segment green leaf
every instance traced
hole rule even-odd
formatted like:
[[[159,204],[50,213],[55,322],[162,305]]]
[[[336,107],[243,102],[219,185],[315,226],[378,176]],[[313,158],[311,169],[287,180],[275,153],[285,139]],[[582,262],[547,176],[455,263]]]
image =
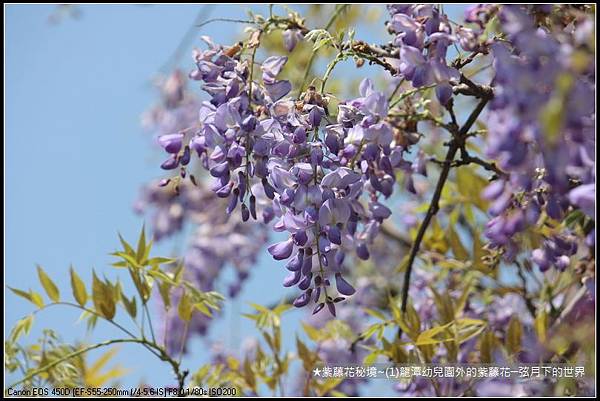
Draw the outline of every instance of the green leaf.
[[[54,283],[41,267],[38,264],[37,269],[39,280],[48,295],[51,300],[55,302],[59,302],[60,298],[60,293],[57,287]]]
[[[496,341],[495,335],[491,330],[487,330],[480,338],[479,343],[480,357],[481,363],[492,363],[492,355],[495,347]]]
[[[185,267],[183,263],[180,263],[175,269],[173,273],[174,275],[174,280],[176,284],[180,284],[183,278]]]
[[[459,261],[455,259],[449,258],[450,259],[443,260],[436,263],[436,266],[446,269],[463,269],[468,268],[469,264],[462,261]]]
[[[419,336],[421,324],[418,314],[412,305],[408,303],[406,313],[403,313],[399,323],[402,329],[407,333],[410,338],[414,340]]]
[[[98,316],[94,314],[89,314],[89,316],[87,320],[87,329],[88,331],[92,331],[95,327],[97,323],[98,319]]]
[[[176,285],[176,283],[168,275],[158,268],[153,268],[151,269],[146,271],[145,273],[153,278],[162,280],[162,282],[168,283],[171,285]]]
[[[145,228],[145,224],[144,224],[141,231],[138,241],[136,255],[136,260],[141,264],[143,264],[146,247]]]
[[[296,336],[296,346],[299,358],[302,360],[305,371],[311,371],[313,364],[313,355],[305,344]]]
[[[454,312],[454,307],[453,302],[448,293],[440,294],[431,286],[430,288],[434,296],[434,302],[435,304],[442,323],[445,324],[449,323],[453,321],[455,317]]]
[[[152,266],[156,265],[167,264],[176,262],[177,259],[172,258],[160,257],[153,257],[155,258],[148,259],[145,264]]]
[[[201,302],[193,304],[194,309],[196,309],[208,317],[212,317],[212,314],[210,310],[205,304],[204,302]]]
[[[31,295],[31,294],[22,290],[8,286],[7,286],[13,293],[31,302],[33,302]]]
[[[565,217],[564,222],[566,226],[573,229],[577,224],[582,225],[585,219],[585,214],[580,210],[573,210]]]
[[[30,290],[31,301],[37,306],[40,308],[44,307],[44,301],[41,295],[38,293]]]
[[[364,357],[363,362],[364,365],[371,365],[376,362],[380,354],[380,352],[378,351],[374,351]]]
[[[380,312],[372,309],[366,308],[364,308],[364,311],[370,315],[380,320],[384,320],[383,321],[387,320],[385,316]]]
[[[123,259],[129,266],[133,267],[138,268],[138,269],[142,267],[138,262],[135,257],[135,256],[122,252],[115,252],[111,254],[111,255],[119,257]]]
[[[245,380],[249,387],[255,390],[256,386],[255,374],[254,373],[251,366],[250,360],[249,360],[247,356],[244,360],[243,367],[243,376]]]
[[[111,320],[114,318],[116,311],[116,307],[114,297],[114,293],[111,287],[96,276],[95,271],[93,271],[92,297],[95,308],[98,313],[106,319]]]
[[[18,341],[22,334],[29,334],[34,319],[34,315],[30,314],[23,318],[18,321],[17,322],[11,331],[10,336],[10,341],[14,343]]]
[[[521,323],[517,317],[513,316],[510,321],[508,327],[506,335],[506,347],[509,353],[514,354],[521,350],[522,327]]]
[[[374,334],[379,331],[381,326],[383,326],[379,323],[375,323],[368,327],[366,330],[361,333],[361,337],[366,340],[367,339],[368,339]]]
[[[292,305],[288,303],[283,303],[279,305],[274,309],[273,308],[273,313],[277,314],[279,316],[283,314],[286,311],[292,308]]]
[[[83,307],[86,304],[88,297],[87,291],[84,283],[80,277],[77,274],[71,265],[70,270],[71,284],[73,295],[78,304]]]
[[[477,206],[480,210],[485,211],[487,210],[488,202],[481,197],[484,188],[488,185],[488,181],[474,172],[471,168],[466,167],[462,167],[456,170],[456,174],[457,186],[460,194],[464,196],[467,200]]]
[[[171,306],[171,302],[170,291],[172,286],[169,283],[165,282],[160,282],[158,286],[161,297],[162,298],[165,309],[169,309]]]
[[[484,330],[487,325],[485,321],[477,319],[466,318],[462,318],[455,321],[456,327],[456,340],[459,345],[474,337],[480,334]]]
[[[117,268],[126,268],[130,265],[125,261],[120,261],[112,263],[112,267],[113,266]]]
[[[135,296],[132,296],[131,299],[128,299],[125,294],[121,293],[120,298],[128,314],[134,319],[136,318],[137,314],[137,302]]]
[[[448,240],[453,253],[455,257],[459,260],[466,260],[469,258],[469,254],[463,245],[458,235],[454,229],[450,225],[447,230]]]
[[[449,246],[446,238],[446,234],[445,230],[441,227],[437,219],[433,218],[430,224],[430,228],[424,239],[424,243],[427,248],[439,253],[444,254],[448,251]]]
[[[472,289],[473,282],[474,280],[472,276],[470,276],[467,280],[466,284],[464,286],[463,291],[455,304],[454,308],[454,312],[455,316],[459,316],[460,314],[463,310],[465,306],[469,296]]]
[[[535,328],[538,338],[542,343],[546,341],[547,336],[547,332],[549,324],[549,320],[548,313],[543,308],[538,311],[535,321]]]
[[[304,330],[308,336],[312,341],[319,341],[321,338],[321,334],[319,330],[308,324],[304,322],[301,322],[302,326]]]
[[[453,341],[453,338],[449,338],[449,334],[448,330],[455,322],[450,322],[441,326],[437,326],[427,330],[419,334],[416,341],[415,340],[415,345],[432,345],[441,343],[447,341]],[[444,338],[435,338],[440,335],[444,335]]]
[[[135,255],[135,251],[133,249],[131,245],[124,240],[120,233],[118,235],[124,250],[128,255],[133,256]]]
[[[396,272],[404,272],[406,269],[408,265],[410,258],[408,254],[406,254],[400,261],[397,267],[396,268]]]
[[[178,307],[178,314],[181,320],[188,322],[192,319],[193,308],[190,296],[187,291],[184,290],[179,302]]]

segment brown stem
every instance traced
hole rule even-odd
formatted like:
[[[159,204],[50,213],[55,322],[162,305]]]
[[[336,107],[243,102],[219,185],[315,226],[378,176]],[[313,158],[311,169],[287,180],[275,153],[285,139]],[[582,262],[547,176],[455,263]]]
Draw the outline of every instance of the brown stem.
[[[402,292],[402,299],[401,308],[402,312],[406,312],[411,273],[413,264],[427,229],[432,219],[437,213],[439,209],[439,200],[440,200],[443,188],[448,177],[452,162],[459,148],[457,142],[453,140],[451,143],[445,158],[444,164],[437,183],[431,202],[424,219],[419,228],[417,235],[410,252],[408,262],[405,273]]]
[[[420,226],[415,240],[411,248],[403,282],[401,308],[402,312],[406,312],[408,301],[408,294],[410,286],[410,279],[413,265],[427,229],[432,219],[437,213],[439,209],[439,203],[443,189],[449,174],[454,159],[458,150],[463,147],[466,136],[471,127],[475,122],[489,100],[490,96],[485,96],[482,100],[472,112],[463,126],[459,130],[455,130],[452,139],[449,144],[449,148],[445,158],[441,172],[430,204],[424,219]],[[398,336],[400,337],[403,331],[399,329]]]

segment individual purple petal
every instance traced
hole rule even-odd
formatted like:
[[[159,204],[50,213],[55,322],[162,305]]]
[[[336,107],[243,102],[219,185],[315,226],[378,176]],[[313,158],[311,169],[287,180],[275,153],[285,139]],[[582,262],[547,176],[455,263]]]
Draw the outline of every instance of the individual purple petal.
[[[250,213],[247,207],[243,202],[241,206],[241,211],[242,221],[246,222],[247,221],[249,220],[250,214]]]
[[[253,195],[251,195],[250,198],[250,208],[249,206],[251,217],[255,220],[257,220],[256,207],[256,197]]]
[[[301,248],[298,253],[291,259],[290,259],[286,265],[286,268],[291,271],[299,271],[301,268],[303,264],[304,260],[303,256],[304,252]]]
[[[308,289],[309,288],[312,281],[312,276],[313,276],[311,272],[310,272],[306,275],[305,275],[299,283],[298,285],[299,289],[304,290]]]
[[[440,83],[435,87],[436,96],[439,101],[442,105],[447,105],[451,98],[452,98],[453,92],[452,87],[450,84],[446,83]]]
[[[340,249],[339,248],[335,255],[334,259],[337,266],[341,266],[342,265],[345,258],[345,253]]]
[[[171,170],[176,168],[179,164],[179,162],[175,155],[171,155],[168,159],[161,164],[161,168],[167,170]]]
[[[318,107],[314,107],[310,110],[308,119],[310,124],[313,128],[315,128],[319,127],[322,118],[322,114]]]
[[[231,214],[234,209],[236,208],[238,200],[238,197],[236,196],[231,196],[226,211],[229,214]]]
[[[300,246],[304,246],[308,240],[308,235],[307,237],[306,231],[297,231],[294,235],[294,239],[297,245]]]
[[[339,293],[344,295],[349,296],[355,293],[356,291],[353,286],[348,283],[342,276],[340,272],[335,274],[336,287]]]
[[[330,226],[327,232],[327,236],[330,241],[335,244],[340,245],[341,245],[341,232],[340,230],[337,226],[333,225],[335,226]]]
[[[310,151],[310,162],[312,166],[316,169],[322,162],[324,157],[323,150],[318,146],[314,146]]]
[[[314,297],[314,303],[319,302],[320,297],[322,288],[319,283],[318,287],[316,283],[315,285],[317,286],[314,292],[315,292]],[[319,276],[317,276],[317,278],[315,278],[315,282],[318,280],[316,279],[321,277]]]
[[[271,100],[271,102],[275,102],[279,100],[285,96],[291,91],[292,87],[290,81],[284,80],[280,80],[282,81],[277,81],[273,83],[265,84],[265,88]]]
[[[560,220],[562,217],[563,211],[561,206],[556,196],[550,196],[547,201],[546,206],[546,211],[549,217],[550,217],[556,220]]]
[[[293,142],[297,144],[300,144],[306,142],[307,137],[306,130],[303,126],[298,126],[295,130],[293,134]]]
[[[285,29],[282,34],[283,38],[284,46],[288,52],[293,51],[297,43],[303,39],[303,35],[299,29]]]
[[[306,275],[307,274],[312,270],[312,249],[308,247],[305,251],[305,256],[303,261],[302,270],[301,268],[302,273]]]
[[[555,261],[555,264],[557,268],[561,271],[565,271],[567,267],[568,267],[570,263],[570,259],[569,257],[565,255],[560,255],[562,256],[557,257]]]
[[[490,184],[483,190],[482,195],[483,198],[489,200],[497,199],[502,193],[504,190],[505,182],[502,180],[496,180]]]
[[[312,293],[312,289],[309,289],[293,301],[293,305],[296,307],[302,307],[307,305],[310,301]]]
[[[532,251],[532,260],[539,266],[541,271],[544,272],[548,270],[550,266],[550,262],[548,259],[546,252],[545,252],[541,249],[536,249]]]
[[[272,255],[274,259],[278,260],[282,260],[286,259],[290,257],[293,250],[293,241],[291,238],[286,241],[276,243],[268,247],[268,252]]]
[[[263,73],[262,77],[265,84],[270,84],[274,83],[277,76],[281,71],[287,60],[287,56],[271,56],[265,60],[261,66]]]
[[[263,178],[262,183],[265,194],[269,199],[274,199],[274,196],[275,192],[273,187],[268,183],[267,179]]]
[[[357,246],[356,251],[358,257],[363,260],[368,260],[370,256],[369,251],[366,244],[363,242]]]
[[[318,313],[319,312],[324,308],[325,304],[323,303],[319,303],[314,309],[312,313],[313,315]]]
[[[159,143],[168,153],[175,154],[179,152],[182,146],[182,142],[185,134],[179,133],[175,134],[171,134],[163,135],[158,138]]]
[[[373,218],[380,220],[386,219],[391,216],[392,212],[388,207],[378,202],[374,202],[370,203],[369,208],[372,214]]]
[[[375,91],[373,81],[369,78],[364,78],[359,85],[359,94],[363,97],[369,96],[369,95]]]
[[[318,241],[318,246],[321,253],[328,253],[331,248],[331,243],[327,237],[323,235],[320,235]]]
[[[298,283],[300,279],[301,276],[299,271],[292,271],[291,273],[286,276],[283,282],[283,286],[286,287],[290,287]]]
[[[203,152],[205,152],[207,148],[206,145],[206,140],[204,136],[195,136],[190,142],[190,147],[196,151],[199,157]]]
[[[251,132],[255,130],[258,122],[255,116],[253,115],[252,115],[245,117],[240,126],[244,131]]]
[[[216,165],[210,169],[210,174],[214,177],[221,177],[229,172],[229,167],[227,162],[223,162],[221,163]]]
[[[336,317],[336,311],[335,304],[332,302],[327,302],[327,305],[328,309],[332,316]]]
[[[279,167],[274,167],[271,171],[269,176],[270,182],[273,186],[278,192],[283,192],[284,189],[288,188],[292,188],[296,182],[296,178],[288,171]]]
[[[581,185],[571,190],[568,195],[569,201],[573,204],[577,206],[586,214],[594,219],[595,219],[595,184],[587,184],[585,185]]]

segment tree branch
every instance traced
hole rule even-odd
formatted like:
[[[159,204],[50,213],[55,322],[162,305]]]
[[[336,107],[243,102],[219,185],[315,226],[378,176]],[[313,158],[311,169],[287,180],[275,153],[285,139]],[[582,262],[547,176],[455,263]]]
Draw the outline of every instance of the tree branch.
[[[445,158],[441,172],[430,204],[424,219],[420,226],[415,240],[411,248],[403,282],[401,306],[402,312],[406,312],[408,301],[408,294],[410,286],[410,281],[413,265],[427,229],[432,219],[437,213],[439,209],[439,203],[443,189],[449,174],[454,159],[458,150],[463,147],[468,132],[477,119],[491,97],[489,92],[472,112],[460,130],[454,130],[452,139],[449,144],[449,148]],[[399,328],[398,335],[400,337],[403,329]]]
[[[75,351],[68,354],[63,357],[53,361],[31,372],[18,381],[7,387],[12,388],[42,373],[67,360],[78,356],[95,349],[119,343],[137,343],[147,345],[152,345],[144,339],[130,338],[125,339],[118,339],[110,340],[95,344]]]

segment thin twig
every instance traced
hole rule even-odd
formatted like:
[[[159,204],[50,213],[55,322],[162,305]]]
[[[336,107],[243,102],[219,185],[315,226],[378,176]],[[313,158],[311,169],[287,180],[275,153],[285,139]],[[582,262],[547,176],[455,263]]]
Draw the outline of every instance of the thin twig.
[[[316,58],[318,51],[313,51],[305,69],[303,79],[299,89],[299,93],[298,96],[300,97],[303,92],[308,81],[308,77],[312,68],[312,66]],[[350,6],[349,4],[345,4],[336,8],[335,12],[332,15],[329,20],[324,29],[327,30],[331,27],[338,17],[343,10]]]
[[[182,56],[183,52],[187,49],[194,37],[194,35],[201,25],[201,19],[205,18],[210,15],[215,5],[207,4],[202,7],[199,11],[195,19],[193,24],[190,26],[177,47],[171,56],[159,70],[164,73],[168,72],[170,68],[178,63]]]
[[[7,387],[12,388],[44,372],[65,361],[95,349],[119,343],[137,343],[152,346],[154,345],[145,340],[134,338],[129,338],[125,339],[117,339],[109,340],[86,347],[70,353],[61,358],[55,360],[31,372],[21,379]]]
[[[213,18],[197,25],[195,27],[199,28],[214,22],[230,22],[235,23],[252,24],[256,24],[256,21],[250,20],[233,19],[227,18]]]

